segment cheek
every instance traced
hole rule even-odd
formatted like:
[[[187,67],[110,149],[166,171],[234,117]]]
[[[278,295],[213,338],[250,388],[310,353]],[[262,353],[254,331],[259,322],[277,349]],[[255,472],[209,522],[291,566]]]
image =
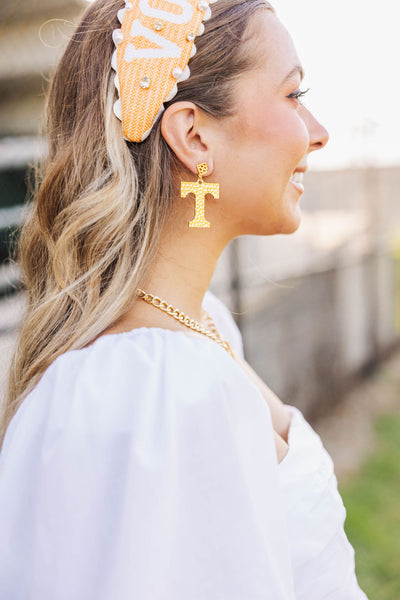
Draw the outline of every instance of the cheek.
[[[264,156],[268,154],[271,162],[275,168],[278,164],[286,171],[286,164],[289,171],[294,163],[294,167],[290,172],[290,174],[306,154],[309,144],[309,135],[306,125],[296,109],[291,105],[289,100],[276,102],[268,99],[262,103],[250,100],[243,112],[239,127],[239,136],[251,152],[256,148],[259,153],[261,149]]]
[[[229,206],[229,213],[233,221],[237,220],[243,223],[243,219],[256,226],[257,222],[271,224],[271,230],[265,233],[275,232],[281,230],[282,209],[286,215],[285,200],[290,177],[306,154],[309,144],[308,131],[297,110],[288,103],[259,102],[246,102],[246,110],[240,111],[240,118],[235,119],[220,147],[221,180]],[[292,201],[287,208],[292,211]]]

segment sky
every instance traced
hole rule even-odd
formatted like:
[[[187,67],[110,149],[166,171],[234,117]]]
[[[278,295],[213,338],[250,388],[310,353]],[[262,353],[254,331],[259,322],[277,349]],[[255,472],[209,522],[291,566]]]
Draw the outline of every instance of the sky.
[[[314,169],[332,169],[357,166],[379,166],[400,164],[400,68],[400,38],[399,34],[400,4],[397,0],[334,0],[271,0],[279,18],[291,34],[306,74],[302,89],[311,88],[303,102],[330,132],[329,144],[321,151],[310,156],[309,165]]]

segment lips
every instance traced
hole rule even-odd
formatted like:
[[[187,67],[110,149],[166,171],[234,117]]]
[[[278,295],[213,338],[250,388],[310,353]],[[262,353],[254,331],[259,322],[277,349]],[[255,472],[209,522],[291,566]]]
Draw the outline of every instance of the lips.
[[[291,176],[290,181],[296,189],[302,193],[304,192],[303,177],[308,168],[307,166],[301,166],[303,167],[298,167]]]
[[[298,183],[302,183],[303,181],[304,172],[296,171],[292,174],[291,179],[292,181]]]

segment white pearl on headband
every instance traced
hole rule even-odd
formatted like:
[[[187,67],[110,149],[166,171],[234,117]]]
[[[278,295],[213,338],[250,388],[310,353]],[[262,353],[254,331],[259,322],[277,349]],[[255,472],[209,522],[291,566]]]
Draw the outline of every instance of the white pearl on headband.
[[[130,2],[126,2],[125,5],[127,11],[129,11],[133,9],[133,4]],[[214,1],[216,0],[212,0]]]
[[[182,75],[183,74],[183,70],[181,68],[177,67],[172,70],[172,75],[175,79],[179,79]]]
[[[117,72],[117,50],[116,48],[114,52],[113,52],[111,64],[112,68]]]
[[[190,69],[188,65],[187,65],[183,71],[183,72],[180,78],[179,77],[179,82],[181,82],[187,80],[190,76]]]
[[[124,37],[120,29],[115,29],[112,34],[112,37],[115,44],[117,45],[123,42],[124,38]]]
[[[140,86],[142,89],[146,89],[150,87],[151,81],[149,77],[145,76],[143,76],[140,80]]]
[[[197,5],[198,9],[205,12],[208,8],[208,4],[207,0],[199,0],[198,4]]]
[[[208,6],[207,9],[204,14],[203,19],[203,21],[208,21],[206,20],[210,19],[211,15],[211,10]]]
[[[164,28],[164,24],[160,21],[156,21],[153,26],[156,31],[160,31]]]
[[[117,11],[117,17],[121,25],[123,25],[122,24],[126,10],[126,8],[124,8]]]
[[[122,108],[121,101],[119,98],[114,104],[113,106],[114,114],[118,117],[121,122],[122,120]]]
[[[177,84],[175,84],[172,89],[170,93],[169,93],[165,99],[165,102],[167,102],[173,99],[176,95],[178,91]]]
[[[186,39],[188,40],[186,41],[193,42],[195,39],[195,34],[191,32],[191,33],[188,34]]]

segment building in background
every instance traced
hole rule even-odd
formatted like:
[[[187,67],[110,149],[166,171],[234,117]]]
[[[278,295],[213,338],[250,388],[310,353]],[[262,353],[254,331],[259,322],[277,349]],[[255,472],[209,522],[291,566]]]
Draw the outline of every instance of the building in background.
[[[64,48],[77,17],[86,3],[82,0],[35,0],[28,2],[24,0],[2,0],[0,7],[0,200],[0,294],[7,290],[9,284],[15,277],[14,271],[7,262],[10,228],[21,223],[23,217],[21,209],[26,197],[27,189],[26,180],[27,166],[37,159],[43,148],[38,137],[44,107],[44,93],[50,73]]]

